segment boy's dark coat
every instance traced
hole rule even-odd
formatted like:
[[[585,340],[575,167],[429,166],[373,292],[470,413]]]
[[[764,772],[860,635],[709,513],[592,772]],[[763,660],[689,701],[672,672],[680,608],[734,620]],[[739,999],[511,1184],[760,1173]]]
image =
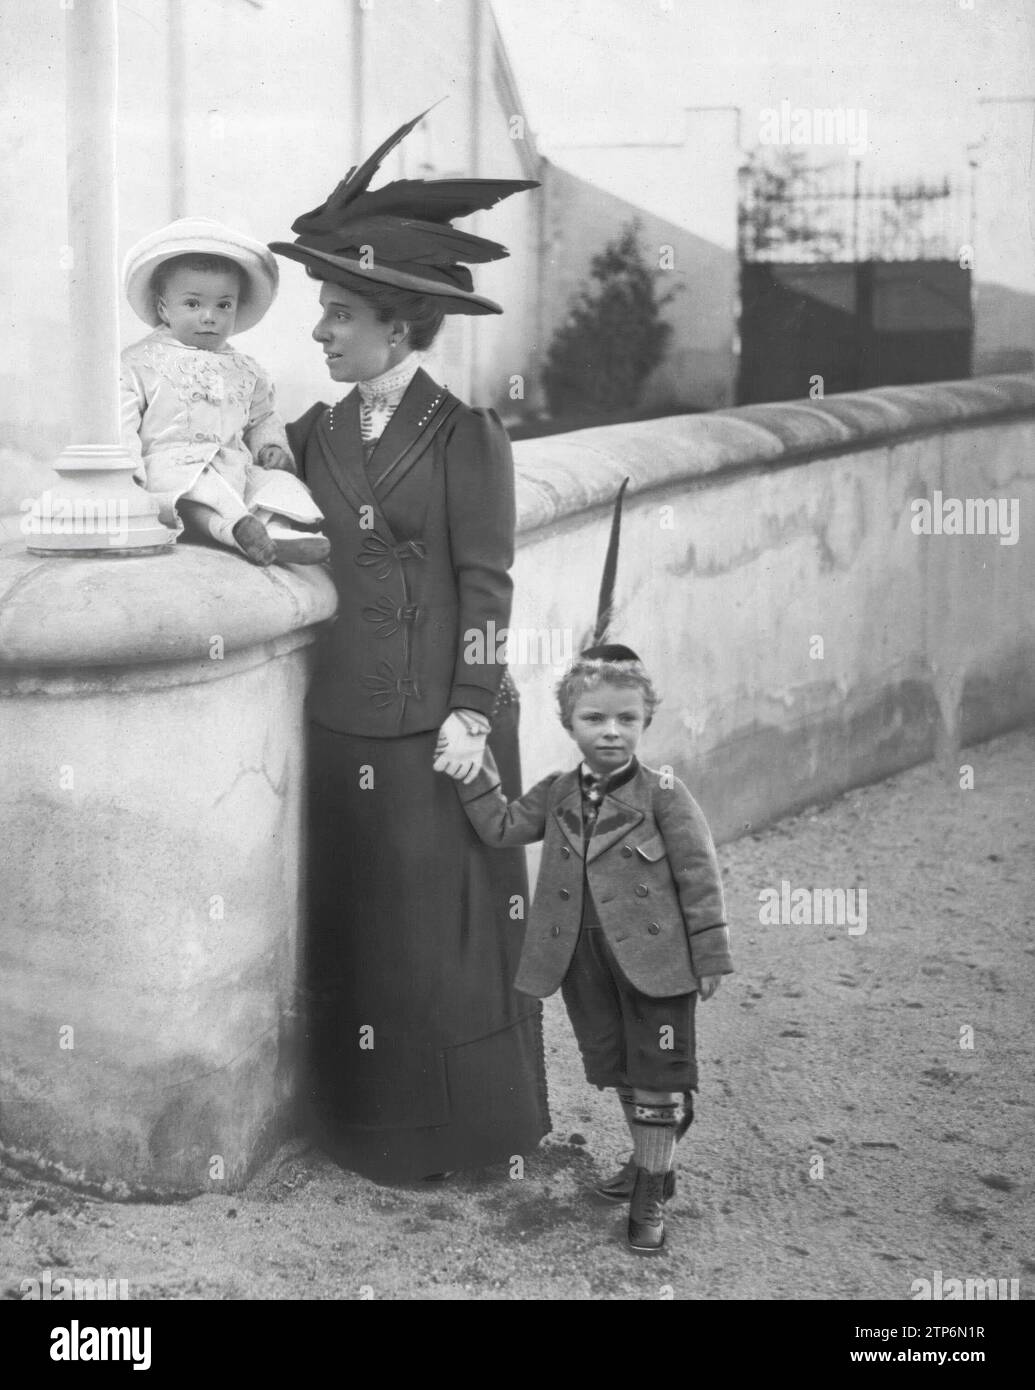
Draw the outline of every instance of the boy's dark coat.
[[[649,997],[665,997],[695,991],[699,977],[732,972],[721,877],[710,832],[702,812],[683,783],[641,764],[632,779],[604,796],[585,858],[586,876],[607,941],[630,984]],[[494,846],[517,846],[544,840],[539,876],[515,987],[523,992],[544,998],[557,990],[568,970],[579,935],[582,913],[583,875],[582,799],[577,771],[550,775],[508,806],[490,754],[484,768],[469,786],[457,785],[466,813],[483,841]]]

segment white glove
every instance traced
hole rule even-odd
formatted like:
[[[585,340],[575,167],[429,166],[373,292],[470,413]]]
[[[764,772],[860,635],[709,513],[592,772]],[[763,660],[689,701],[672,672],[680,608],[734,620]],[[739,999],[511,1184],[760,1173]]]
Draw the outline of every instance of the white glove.
[[[481,768],[490,722],[484,715],[472,710],[458,709],[450,712],[440,729],[435,751],[434,769],[466,784],[474,780]]]

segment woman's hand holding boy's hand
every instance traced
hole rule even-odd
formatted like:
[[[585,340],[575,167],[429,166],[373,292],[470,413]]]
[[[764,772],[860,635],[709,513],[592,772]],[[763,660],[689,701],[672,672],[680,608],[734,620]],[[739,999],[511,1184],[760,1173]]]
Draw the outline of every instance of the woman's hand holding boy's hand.
[[[436,745],[433,768],[467,784],[474,780],[481,768],[486,740],[490,726],[489,720],[478,712],[469,710],[452,710],[442,724]]]
[[[278,444],[265,444],[258,452],[256,459],[257,464],[264,469],[282,470],[292,473],[297,472],[292,455]]]
[[[702,1001],[706,1001],[713,996],[719,987],[722,977],[721,975],[702,976],[698,982],[698,990],[699,996]]]

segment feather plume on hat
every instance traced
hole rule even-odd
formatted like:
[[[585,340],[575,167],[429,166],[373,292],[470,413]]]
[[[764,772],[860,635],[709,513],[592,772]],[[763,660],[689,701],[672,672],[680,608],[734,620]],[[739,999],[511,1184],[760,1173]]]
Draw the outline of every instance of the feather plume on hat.
[[[468,265],[506,258],[508,250],[498,242],[452,227],[451,220],[493,207],[505,197],[540,186],[536,181],[492,179],[397,180],[371,192],[368,186],[387,154],[425,117],[426,111],[400,126],[362,165],[351,168],[322,205],[298,217],[291,226],[298,238],[294,243],[272,242],[269,249],[303,264],[325,279],[356,277],[439,298],[445,311],[473,314],[503,312],[497,303],[475,293]]]
[[[580,652],[580,657],[613,662],[620,661],[638,662],[640,658],[630,647],[609,641],[610,629],[614,608],[614,596],[624,495],[630,480],[627,476],[620,485],[614,504],[611,527],[599,593],[595,624],[588,644]]]

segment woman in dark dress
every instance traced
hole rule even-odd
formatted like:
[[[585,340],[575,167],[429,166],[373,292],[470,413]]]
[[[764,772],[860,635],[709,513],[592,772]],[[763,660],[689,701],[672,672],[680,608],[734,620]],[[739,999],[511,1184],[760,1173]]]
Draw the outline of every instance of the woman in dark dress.
[[[333,408],[319,402],[288,430],[299,468],[325,516],[340,613],[325,638],[310,697],[309,960],[310,1039],[316,1117],[325,1143],[346,1166],[382,1180],[408,1180],[508,1159],[531,1151],[549,1128],[538,1004],[511,989],[522,942],[527,887],[522,856],[485,849],[472,832],[447,772],[475,775],[487,737],[512,797],[519,789],[517,694],[489,644],[471,639],[509,625],[515,517],[510,444],[494,411],[469,409],[422,371],[417,354],[430,344],[446,312],[501,312],[475,292],[464,261],[505,256],[504,248],[452,228],[448,222],[534,184],[500,181],[402,181],[371,192],[366,188],[385,153],[417,123],[411,121],[339,185],[325,205],[293,223],[298,241],[271,245],[320,281],[321,316],[313,335],[323,348],[332,380],[359,385]]]

